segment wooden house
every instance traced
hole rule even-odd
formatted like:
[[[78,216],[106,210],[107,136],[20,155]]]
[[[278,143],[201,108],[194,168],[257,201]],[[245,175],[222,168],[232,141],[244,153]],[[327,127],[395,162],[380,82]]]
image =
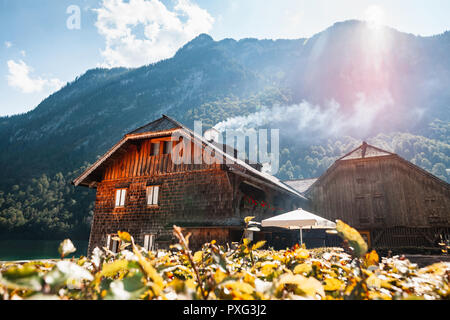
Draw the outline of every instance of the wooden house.
[[[89,242],[89,253],[96,247],[108,247],[112,250],[117,250],[118,243],[113,240],[113,235],[118,231],[127,231],[134,237],[135,241],[148,249],[165,248],[174,241],[172,234],[172,226],[177,224],[193,234],[190,239],[191,248],[197,248],[206,241],[215,240],[223,244],[239,240],[242,236],[244,216],[255,216],[257,221],[300,207],[307,208],[308,200],[294,189],[271,175],[261,172],[261,164],[250,165],[247,161],[236,158],[236,152],[229,152],[216,142],[207,140],[164,114],[160,119],[156,120],[127,134],[73,182],[74,186],[83,186],[97,189],[94,213]],[[257,234],[259,238],[264,238],[270,241],[280,236],[266,230]],[[288,238],[287,245],[291,244]]]
[[[361,146],[340,158],[319,178],[300,181],[285,182],[312,200],[310,210],[329,220],[339,219],[358,229],[366,238],[372,247],[435,247],[440,235],[450,235],[450,188],[449,184],[397,155],[370,145],[364,142]]]

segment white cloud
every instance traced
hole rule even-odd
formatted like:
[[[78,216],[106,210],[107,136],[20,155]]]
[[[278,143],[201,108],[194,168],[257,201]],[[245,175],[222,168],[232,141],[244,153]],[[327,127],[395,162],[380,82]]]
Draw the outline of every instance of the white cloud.
[[[9,74],[7,75],[8,85],[17,89],[24,93],[32,93],[39,92],[51,90],[55,91],[61,88],[64,83],[60,80],[55,78],[49,79],[44,79],[40,77],[36,77],[32,78],[29,74],[34,70],[27,65],[24,61],[20,60],[17,62],[13,60],[8,60],[7,62]]]
[[[12,45],[12,43],[8,41],[5,41],[4,44],[6,48],[10,48]]]
[[[98,15],[95,24],[99,33],[105,37],[106,47],[101,53],[105,60],[102,66],[111,67],[119,66],[134,67],[155,62],[172,56],[178,48],[199,34],[209,32],[214,21],[213,17],[205,10],[187,0],[178,0],[171,12],[160,0],[131,0],[127,2],[120,0],[103,0],[100,8],[94,10]]]

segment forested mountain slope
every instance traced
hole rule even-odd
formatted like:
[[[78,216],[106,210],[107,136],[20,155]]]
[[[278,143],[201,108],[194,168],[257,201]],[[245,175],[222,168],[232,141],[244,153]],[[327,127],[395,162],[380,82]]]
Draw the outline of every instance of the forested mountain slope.
[[[87,237],[94,191],[71,186],[69,182],[86,166],[107,150],[127,132],[159,117],[164,113],[191,127],[194,120],[202,120],[205,128],[217,125],[224,129],[238,125],[280,128],[280,169],[277,175],[284,179],[318,177],[338,157],[357,146],[363,140],[396,153],[449,182],[450,154],[449,134],[450,124],[450,32],[430,37],[420,37],[387,28],[374,29],[358,20],[338,23],[308,39],[287,40],[227,39],[215,41],[208,35],[202,34],[181,48],[172,58],[135,69],[91,69],[44,100],[33,110],[25,114],[0,118],[0,233],[2,237],[20,236],[57,238],[62,236]]]

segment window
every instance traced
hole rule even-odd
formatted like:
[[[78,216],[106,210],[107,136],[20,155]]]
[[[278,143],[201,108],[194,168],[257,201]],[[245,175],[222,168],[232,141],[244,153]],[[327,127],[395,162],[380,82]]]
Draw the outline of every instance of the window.
[[[385,209],[385,203],[384,199],[382,195],[374,195],[373,198],[372,204],[374,215],[375,222],[382,222],[384,221]]]
[[[364,196],[359,196],[355,197],[355,209],[356,213],[359,217],[359,221],[362,225],[363,224],[369,223],[369,217],[366,199]]]
[[[144,247],[147,251],[151,251],[155,250],[155,235],[153,234],[145,234],[144,237]]]
[[[156,143],[151,143],[151,156],[159,155],[160,143],[158,142]]]
[[[115,207],[123,207],[125,206],[126,190],[127,189],[116,189],[116,196],[115,203]]]
[[[147,189],[147,205],[158,205],[159,187],[160,186],[148,186]]]
[[[424,198],[425,206],[425,212],[427,213],[428,217],[428,222],[431,224],[442,223],[442,219],[440,213],[440,209],[438,205],[439,202],[437,201],[436,197],[432,196],[428,196]]]
[[[116,234],[108,234],[107,236],[107,240],[106,247],[111,251],[116,254],[119,250],[120,244],[120,240],[116,240],[117,236]]]
[[[172,141],[164,141],[163,146],[163,154],[167,154],[171,153],[172,147]]]

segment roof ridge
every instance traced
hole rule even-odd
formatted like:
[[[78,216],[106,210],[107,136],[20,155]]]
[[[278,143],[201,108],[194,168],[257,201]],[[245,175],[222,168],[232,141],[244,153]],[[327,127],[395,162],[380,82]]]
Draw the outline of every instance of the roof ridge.
[[[310,178],[296,179],[282,180],[284,182],[294,181],[298,181],[311,180],[317,179],[320,177],[316,177],[314,178]]]
[[[361,158],[366,158],[367,149],[368,147],[376,150],[377,151],[389,154],[390,155],[396,155],[395,153],[382,149],[367,143],[366,141],[363,141],[361,145],[360,145],[356,148],[352,150],[343,156],[337,159],[336,161],[339,161],[347,157],[357,151],[361,149],[362,153],[361,154]]]
[[[127,134],[127,135],[132,134],[139,133],[140,130],[146,127],[160,122],[165,119],[171,122],[175,125],[179,127],[183,127],[184,129],[184,126],[175,120],[171,118],[164,114],[163,113],[161,117],[157,119],[147,123],[139,127],[128,133]]]
[[[164,114],[162,114],[162,118],[164,118],[179,126],[183,128],[187,128],[187,127],[176,120]]]

